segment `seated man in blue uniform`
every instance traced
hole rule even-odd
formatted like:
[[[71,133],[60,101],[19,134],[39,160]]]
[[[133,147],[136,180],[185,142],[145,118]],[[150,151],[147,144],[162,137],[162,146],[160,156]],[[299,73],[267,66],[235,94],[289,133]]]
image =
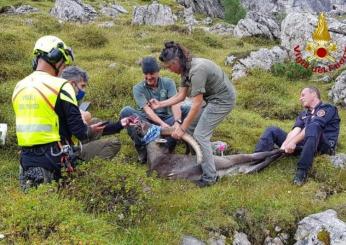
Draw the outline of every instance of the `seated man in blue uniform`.
[[[255,152],[269,151],[273,149],[274,145],[278,146],[288,154],[296,153],[300,153],[297,169],[293,182],[295,185],[302,185],[306,181],[308,172],[312,165],[314,156],[316,153],[333,155],[338,138],[340,121],[337,108],[330,104],[323,103],[320,97],[320,93],[318,89],[314,87],[307,87],[301,90],[300,101],[305,110],[300,113],[292,129],[288,134],[278,127],[269,127],[261,136],[255,148]]]
[[[156,99],[159,101],[169,99],[177,93],[174,81],[166,77],[160,77],[160,68],[155,58],[149,56],[143,58],[141,65],[144,76],[144,80],[136,84],[133,88],[133,95],[138,108],[137,110],[129,106],[123,108],[120,113],[120,118],[128,117],[134,115],[139,116],[140,119],[164,127],[172,126],[176,124],[181,124],[183,119],[185,118],[189,111],[190,105],[186,104],[182,105],[178,104],[171,107],[167,107],[154,110],[149,106],[149,101],[152,99]],[[145,145],[138,136],[136,130],[132,127],[128,127],[128,133],[135,145],[135,147],[138,153],[138,160],[142,163],[146,163],[146,149]],[[176,142],[173,138],[169,138],[166,145],[170,152],[174,149]]]

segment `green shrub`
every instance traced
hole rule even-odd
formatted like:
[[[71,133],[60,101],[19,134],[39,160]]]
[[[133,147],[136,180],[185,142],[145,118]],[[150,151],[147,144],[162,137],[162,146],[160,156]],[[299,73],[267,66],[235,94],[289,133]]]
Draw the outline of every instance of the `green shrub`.
[[[151,179],[147,178],[143,171],[138,170],[136,166],[130,165],[110,164],[109,162],[100,160],[95,160],[80,167],[73,178],[62,186],[61,190],[62,194],[68,198],[75,198],[83,203],[86,211],[93,214],[106,214],[110,222],[123,227],[135,224],[140,223],[149,209],[148,203],[151,192]]]
[[[241,6],[240,0],[223,0],[223,5],[225,9],[225,20],[230,23],[233,24],[237,24],[239,20],[245,17],[246,13],[246,11],[242,5]]]
[[[291,62],[287,63],[283,63],[285,64],[280,63],[274,64],[271,69],[271,71],[273,75],[282,77],[283,76],[292,81],[295,80],[301,80],[310,78],[312,75],[312,71],[311,69],[307,69],[300,65],[294,62]]]
[[[251,70],[253,78],[248,77],[244,79],[238,87],[238,93],[239,95],[237,103],[249,110],[254,111],[264,117],[283,120],[284,119],[294,119],[301,109],[297,98],[292,91],[296,90],[298,95],[300,87],[292,83],[287,83],[284,78],[276,78],[269,75],[271,74],[260,70]]]
[[[111,233],[111,226],[104,221],[96,219],[85,214],[81,213],[81,205],[75,200],[69,200],[60,198],[58,194],[54,191],[55,188],[49,185],[42,185],[36,190],[31,190],[28,194],[18,193],[14,193],[10,196],[2,196],[0,203],[0,230],[6,234],[6,241],[10,244],[54,244],[58,241],[61,244],[80,244],[80,242],[94,244],[105,244]],[[16,202],[12,201],[15,196]],[[97,227],[97,233],[94,227]]]
[[[103,47],[109,42],[103,31],[93,26],[84,26],[86,27],[78,28],[74,34],[73,35],[75,42],[75,44],[81,47],[94,48],[99,48]]]

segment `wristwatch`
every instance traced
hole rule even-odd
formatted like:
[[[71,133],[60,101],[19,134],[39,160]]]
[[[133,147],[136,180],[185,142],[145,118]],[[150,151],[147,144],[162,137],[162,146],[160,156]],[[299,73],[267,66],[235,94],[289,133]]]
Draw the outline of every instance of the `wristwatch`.
[[[177,119],[174,121],[181,125],[182,124],[182,120],[181,119]]]

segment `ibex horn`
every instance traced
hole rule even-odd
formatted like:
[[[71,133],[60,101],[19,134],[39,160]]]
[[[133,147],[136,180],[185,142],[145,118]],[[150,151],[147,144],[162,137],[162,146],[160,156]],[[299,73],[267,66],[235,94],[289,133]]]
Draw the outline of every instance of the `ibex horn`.
[[[191,146],[194,151],[195,151],[197,160],[197,164],[201,164],[202,160],[202,152],[198,143],[192,136],[187,133],[186,133],[182,136],[182,140],[183,140]],[[170,136],[174,130],[173,126],[168,128],[161,128],[161,135],[168,136]]]

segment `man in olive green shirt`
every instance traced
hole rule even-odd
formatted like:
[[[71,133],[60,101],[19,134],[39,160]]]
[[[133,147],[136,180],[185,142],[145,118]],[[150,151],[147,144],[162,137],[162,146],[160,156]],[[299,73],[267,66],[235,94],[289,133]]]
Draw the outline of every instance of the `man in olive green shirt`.
[[[137,110],[129,106],[123,108],[120,113],[120,118],[136,115],[141,119],[160,126],[163,127],[169,127],[177,123],[182,123],[182,121],[187,114],[190,108],[188,104],[183,105],[179,104],[169,107],[160,108],[155,110],[151,109],[148,103],[152,98],[160,101],[168,99],[177,93],[174,81],[165,77],[160,77],[159,71],[160,69],[155,58],[153,57],[144,57],[142,61],[142,69],[144,76],[144,80],[140,82],[133,87],[133,95],[138,108]],[[133,141],[134,141],[135,147],[139,155],[139,160],[142,164],[146,162],[146,150],[145,145],[138,136],[135,129],[129,126],[128,132]],[[176,142],[173,138],[169,138],[166,146],[171,151],[175,148]]]

